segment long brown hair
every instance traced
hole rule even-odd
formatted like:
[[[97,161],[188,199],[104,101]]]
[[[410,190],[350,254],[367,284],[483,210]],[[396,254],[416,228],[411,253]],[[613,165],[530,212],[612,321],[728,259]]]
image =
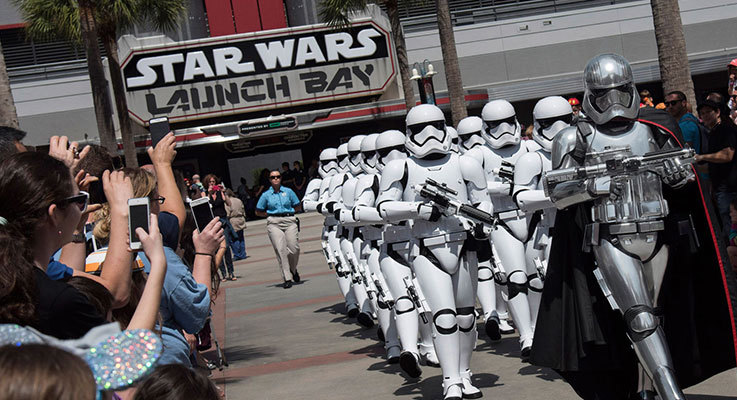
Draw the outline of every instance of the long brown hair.
[[[74,187],[70,171],[62,162],[42,153],[28,152],[13,155],[0,163],[0,212],[0,216],[5,219],[4,224],[0,225],[0,322],[27,325],[35,321],[35,306],[37,295],[33,250],[34,236],[38,226],[47,218],[50,205],[73,194]]]
[[[92,372],[82,359],[68,352],[52,346],[40,344],[30,344],[19,346],[9,345],[0,348],[0,395],[2,399],[25,400],[45,399],[64,400],[94,400],[96,396],[96,385]]]

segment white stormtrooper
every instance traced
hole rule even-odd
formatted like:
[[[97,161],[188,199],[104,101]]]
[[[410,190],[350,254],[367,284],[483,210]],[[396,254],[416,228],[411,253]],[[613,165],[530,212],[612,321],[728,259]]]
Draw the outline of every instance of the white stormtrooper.
[[[664,197],[662,183],[674,187],[683,186],[692,175],[690,164],[678,162],[691,149],[679,149],[673,138],[656,133],[643,123],[637,121],[639,97],[635,87],[631,68],[627,60],[617,54],[603,54],[591,59],[584,69],[584,95],[583,108],[591,124],[584,123],[561,131],[553,142],[552,157],[553,171],[546,175],[544,182],[555,205],[560,209],[576,204],[590,202],[585,209],[591,213],[583,236],[592,249],[598,268],[593,271],[611,306],[622,313],[629,338],[643,368],[661,399],[686,399],[677,383],[669,350],[655,308],[668,260],[668,244],[663,243],[666,216],[669,212],[668,203]],[[617,164],[642,166],[622,171],[616,168]],[[629,157],[646,156],[631,164],[625,164]],[[589,173],[596,170],[609,172],[603,176]],[[640,387],[647,391],[646,381]],[[576,178],[567,173],[574,171]]]
[[[389,162],[382,171],[378,208],[380,215],[389,221],[413,220],[411,228],[412,238],[410,252],[411,264],[431,310],[435,347],[443,374],[444,399],[481,398],[482,392],[471,384],[470,361],[477,337],[475,326],[476,263],[475,242],[471,235],[481,236],[488,231],[485,225],[455,214],[455,210],[491,211],[491,204],[486,187],[486,179],[476,159],[451,152],[451,141],[442,111],[434,105],[422,104],[411,109],[406,116],[407,130],[406,147],[410,154],[410,158]],[[428,202],[419,192],[427,193],[428,185],[453,196],[454,207],[444,207],[441,201]]]
[[[349,162],[353,163],[353,158],[360,158],[364,174],[359,175],[353,189],[354,195],[353,208],[344,208],[340,210],[340,221],[343,226],[350,227],[359,227],[359,235],[354,234],[354,250],[358,259],[361,279],[376,306],[376,311],[380,331],[384,339],[388,363],[398,363],[401,351],[396,326],[391,309],[395,303],[382,274],[379,261],[380,255],[379,250],[382,237],[382,227],[368,224],[357,219],[356,210],[361,207],[375,207],[375,200],[378,194],[379,177],[378,158],[376,151],[376,140],[380,134],[371,134],[364,137],[360,145],[360,154],[355,156],[351,155],[351,143],[355,137],[349,141]],[[351,186],[348,181],[344,187],[344,191]]]
[[[521,156],[540,147],[534,141],[521,141],[521,127],[516,118],[514,107],[507,100],[494,100],[484,105],[481,115],[483,121],[481,135],[489,147],[477,146],[465,153],[477,159],[483,166],[486,175],[488,188],[497,222],[491,234],[495,258],[496,278],[507,293],[508,306],[520,335],[520,344],[522,357],[529,356],[534,335],[527,295],[528,291],[528,282],[524,243],[527,239],[526,232],[530,217],[518,209],[512,197],[514,165]],[[494,316],[487,316],[490,321],[494,321]]]
[[[546,195],[542,185],[542,174],[551,169],[550,153],[553,141],[558,133],[565,128],[570,127],[573,119],[572,107],[567,100],[559,96],[549,96],[538,101],[533,110],[534,129],[532,136],[534,141],[541,146],[539,150],[521,155],[515,164],[513,183],[513,200],[529,219],[529,225],[520,226],[522,236],[527,238],[525,245],[528,283],[528,298],[533,332],[538,314],[543,287],[545,268],[548,258],[551,240],[551,233],[555,219],[556,208]]]
[[[422,317],[423,323],[418,325],[419,316],[415,301],[422,307],[421,299],[417,296],[417,289],[413,281],[413,273],[409,264],[409,253],[411,236],[410,221],[405,221],[395,224],[386,224],[383,217],[379,215],[376,203],[379,187],[379,181],[373,180],[359,185],[363,187],[361,199],[356,202],[352,215],[359,223],[376,224],[384,224],[380,243],[379,262],[381,271],[386,283],[386,289],[393,300],[392,314],[401,345],[400,366],[409,376],[415,378],[421,375],[420,359],[424,360],[429,365],[438,365],[432,340],[432,329],[429,323],[431,316],[428,311]],[[394,160],[406,160],[405,134],[396,130],[389,130],[380,134],[376,140],[375,146],[376,168],[381,172],[386,164]],[[364,159],[370,169],[374,160],[365,150]],[[418,347],[418,328],[421,336],[421,342]],[[373,177],[380,178],[379,174]]]
[[[478,261],[478,287],[477,296],[485,317],[485,331],[488,337],[493,340],[500,340],[502,333],[506,334],[513,333],[514,329],[509,324],[506,302],[502,297],[502,289],[496,287],[500,284],[494,281],[492,243],[487,240],[479,241],[477,253]],[[481,118],[474,116],[463,118],[458,124],[459,146],[460,153],[463,154],[478,146],[480,152],[491,152],[481,135],[483,127],[483,122]]]
[[[377,308],[376,298],[366,276],[365,265],[360,256],[362,243],[361,234],[357,226],[345,226],[340,223],[339,228],[341,232],[340,239],[340,248],[343,256],[350,267],[352,278],[352,289],[357,299],[360,311],[356,319],[363,327],[370,328],[374,326],[373,317]],[[357,135],[350,138],[346,147],[348,153],[347,162],[347,170],[340,181],[340,193],[336,198],[336,202],[332,204],[332,211],[339,223],[340,213],[344,210],[351,211],[354,205],[356,186],[358,182],[358,177],[364,173],[361,167],[361,143],[366,135]],[[333,184],[338,183],[333,178]]]
[[[451,126],[448,126],[447,129],[451,139],[451,151],[460,154],[460,149],[459,145],[460,141],[459,137],[458,132],[456,129]]]
[[[318,211],[325,215],[324,225],[321,237],[321,242],[326,260],[330,268],[336,271],[339,288],[345,299],[346,314],[351,318],[355,318],[359,311],[358,305],[354,294],[351,288],[351,282],[348,266],[340,263],[336,253],[340,253],[339,240],[337,236],[337,223],[333,214],[328,212],[324,205],[328,198],[330,184],[332,177],[340,173],[340,168],[338,163],[337,150],[333,148],[327,148],[320,153],[318,171],[322,179],[313,179],[308,183],[303,200],[304,210],[309,211]]]

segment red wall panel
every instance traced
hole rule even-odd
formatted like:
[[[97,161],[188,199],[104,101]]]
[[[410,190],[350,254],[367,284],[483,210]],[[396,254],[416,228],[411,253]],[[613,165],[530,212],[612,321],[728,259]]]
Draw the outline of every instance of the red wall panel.
[[[258,0],[234,0],[232,3],[234,20],[237,33],[241,33],[252,32],[261,30],[261,23],[259,15]],[[272,0],[273,2],[277,2],[276,0]]]
[[[205,4],[210,32],[210,37],[219,36],[232,34],[236,33],[233,18],[233,13],[230,0],[205,0]]]
[[[279,0],[258,0],[259,10],[260,8],[261,24],[261,29],[265,30],[281,28],[287,27],[285,12],[283,1]]]

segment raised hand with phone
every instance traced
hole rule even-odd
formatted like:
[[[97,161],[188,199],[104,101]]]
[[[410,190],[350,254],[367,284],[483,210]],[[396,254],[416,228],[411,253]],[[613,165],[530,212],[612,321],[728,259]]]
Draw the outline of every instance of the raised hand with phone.
[[[149,214],[148,231],[140,227],[135,229],[135,233],[147,258],[150,262],[151,268],[147,276],[146,284],[134,314],[127,328],[128,329],[153,329],[159,312],[162,290],[167,268],[166,258],[163,247],[163,240],[158,227],[158,217],[154,214]]]
[[[222,224],[218,218],[214,218],[205,226],[201,229],[197,229],[193,231],[192,238],[196,253],[192,274],[197,282],[207,285],[209,294],[212,296],[210,284],[211,278],[211,266],[215,256],[221,245],[224,240],[224,231]]]
[[[174,177],[172,167],[172,163],[176,156],[176,141],[173,133],[169,132],[153,147],[148,148],[147,152],[151,160],[155,170],[158,186],[159,195],[167,199],[160,207],[161,213],[169,213],[177,218],[179,233],[182,230],[186,216],[186,209]],[[165,226],[163,220],[168,217],[160,213],[159,218],[162,227]],[[169,243],[165,240],[165,245],[176,247],[176,243]],[[166,238],[168,232],[162,232]]]

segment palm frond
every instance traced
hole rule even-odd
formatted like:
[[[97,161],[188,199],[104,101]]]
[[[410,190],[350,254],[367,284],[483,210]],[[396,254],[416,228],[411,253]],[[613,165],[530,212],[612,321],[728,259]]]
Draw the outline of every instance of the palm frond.
[[[137,0],[139,4],[138,22],[150,22],[158,30],[163,32],[170,31],[177,29],[180,23],[185,16],[187,11],[187,0]]]
[[[321,0],[319,4],[320,12],[320,16],[325,23],[332,27],[339,28],[348,26],[350,22],[350,14],[364,10],[365,10],[369,1],[365,0]]]
[[[26,33],[28,37],[34,40],[56,40],[60,39],[69,41],[75,43],[80,43],[81,39],[79,15],[76,2],[72,0],[12,0],[12,4],[17,7],[26,24]]]

